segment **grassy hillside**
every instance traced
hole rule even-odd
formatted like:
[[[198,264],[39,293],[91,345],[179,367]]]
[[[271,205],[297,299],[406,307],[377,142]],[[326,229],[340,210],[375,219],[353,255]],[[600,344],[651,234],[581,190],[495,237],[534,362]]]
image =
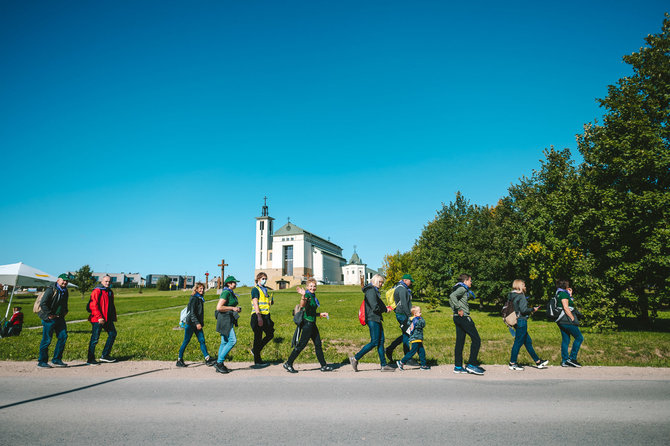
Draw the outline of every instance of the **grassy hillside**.
[[[116,304],[120,319],[116,322],[118,336],[112,354],[120,359],[129,360],[153,359],[158,360],[176,360],[178,350],[183,338],[183,330],[177,330],[180,309],[187,304],[190,292],[179,291],[165,292],[146,290],[141,294],[134,290],[116,290]],[[662,331],[622,331],[606,333],[585,333],[585,340],[580,353],[579,361],[586,365],[670,366],[670,334],[667,330],[668,324],[661,323]],[[325,355],[328,362],[342,362],[369,341],[368,328],[360,325],[357,319],[357,312],[363,295],[357,286],[318,286],[317,295],[321,303],[321,311],[330,313],[330,320],[320,319],[318,324],[324,344]],[[497,312],[474,311],[472,315],[482,338],[480,357],[484,364],[503,364],[507,362],[513,339]],[[430,364],[452,364],[455,334],[450,308],[443,306],[432,312],[423,311],[426,320],[425,343]],[[295,328],[290,312],[299,300],[299,295],[292,289],[274,292],[273,319],[275,323],[275,340],[264,349],[263,359],[275,362],[284,361],[290,352],[290,339]],[[22,306],[25,317],[24,330],[20,336],[0,339],[0,359],[23,360],[36,360],[42,329],[29,330],[29,326],[41,326],[41,322],[32,312],[33,297],[15,297],[16,304]],[[537,353],[555,364],[560,363],[560,334],[555,324],[533,319],[528,325]],[[243,310],[237,330],[238,342],[232,352],[232,361],[251,361],[252,357],[249,351],[254,337],[249,325],[251,306],[249,288],[239,288],[238,292]],[[85,360],[91,325],[87,322],[72,323],[68,324],[68,340],[63,360]],[[216,354],[221,338],[215,331],[214,311],[218,296],[212,291],[206,294],[205,313],[205,335],[209,353]],[[88,298],[84,299],[75,290],[70,297],[68,320],[87,319],[85,307]],[[400,333],[393,314],[389,313],[385,318],[384,326],[387,344]],[[197,361],[202,358],[195,337],[185,352],[185,361]],[[316,362],[311,342],[298,359],[299,362]],[[375,352],[370,352],[363,358],[364,362],[379,362]],[[522,349],[519,359],[521,363],[530,363],[529,355]],[[99,355],[106,338],[104,332],[97,349]],[[670,322],[670,314],[666,312],[660,315],[664,322]],[[466,342],[465,358],[470,345]],[[4,317],[5,304],[0,306]],[[49,348],[51,354],[56,339]]]

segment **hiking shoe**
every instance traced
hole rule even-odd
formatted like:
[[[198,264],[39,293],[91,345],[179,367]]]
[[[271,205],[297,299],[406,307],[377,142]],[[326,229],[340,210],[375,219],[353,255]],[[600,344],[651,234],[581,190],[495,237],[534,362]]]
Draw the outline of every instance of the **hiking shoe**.
[[[573,367],[580,368],[583,366],[575,359],[569,359],[565,362],[571,366]],[[53,364],[53,361],[52,362]]]
[[[431,370],[431,367],[427,365],[426,366],[422,366],[421,365],[420,370],[428,371],[426,370]]]
[[[357,369],[358,364],[358,360],[353,356],[348,358],[350,359],[349,360],[354,372],[358,372],[358,367]]]
[[[561,364],[562,367],[566,367],[570,368],[571,367],[576,367],[573,364],[567,361],[562,361]]]
[[[214,367],[216,372],[219,373],[226,374],[230,372],[230,370],[225,366],[223,362],[217,362],[215,366]]]
[[[324,365],[326,366],[322,366],[320,369],[321,372],[328,372],[333,371],[333,367],[328,365]]]
[[[456,374],[467,374],[468,372],[461,366],[455,366],[453,372]]]
[[[86,365],[98,365],[101,363],[99,362],[93,358],[89,358],[86,363]],[[185,368],[185,365],[184,366]]]
[[[291,364],[285,363],[283,365],[284,369],[290,373],[298,373],[293,367]]]
[[[397,363],[396,364],[399,370],[404,370],[404,366],[402,362],[399,360],[395,362]]]
[[[42,368],[52,368],[52,366],[45,362],[38,362],[37,367]]]
[[[183,361],[182,359],[178,359],[175,365],[177,366],[175,367],[187,367],[187,366]]]
[[[523,371],[524,369],[524,367],[519,365],[516,363],[508,363],[510,364],[508,366],[510,370]]]
[[[467,365],[466,365],[465,369],[467,373],[478,375],[482,375],[484,374],[484,370],[479,367],[474,365],[469,364]]]
[[[56,359],[51,362],[53,366],[59,367],[63,368],[69,366],[61,360],[60,359]]]
[[[205,362],[206,366],[210,366],[210,367],[216,364],[217,362],[218,361],[210,356],[208,356],[205,360]]]
[[[409,359],[406,364],[407,365],[415,367],[418,367],[420,364],[414,359]]]
[[[381,371],[384,372],[393,372],[396,370],[393,367],[387,364],[387,365],[381,367]]]
[[[98,360],[101,362],[108,363],[113,363],[117,362],[117,359],[109,356],[100,356],[102,357]]]
[[[539,359],[536,363],[536,368],[540,369],[544,369],[548,367],[547,366],[549,362],[550,361],[546,360]]]

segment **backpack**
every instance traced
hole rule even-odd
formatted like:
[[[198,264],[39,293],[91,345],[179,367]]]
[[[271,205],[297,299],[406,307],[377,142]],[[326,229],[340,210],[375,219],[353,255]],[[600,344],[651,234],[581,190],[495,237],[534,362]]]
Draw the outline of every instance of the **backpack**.
[[[551,322],[557,322],[565,314],[564,310],[562,306],[558,300],[558,290],[553,297],[549,299],[546,308],[546,313],[547,319]]]
[[[43,297],[46,292],[46,288],[45,291],[42,291],[38,293],[33,306],[33,312],[38,314],[41,310],[41,305]]]
[[[301,327],[304,319],[305,309],[304,307],[300,307],[300,304],[298,304],[294,307],[293,312],[293,320],[296,325],[300,327]]]
[[[514,306],[514,301],[510,299],[503,305],[501,313],[504,323],[508,326],[512,328],[517,324],[517,315]]]
[[[188,305],[181,310],[180,315],[180,320],[179,327],[184,328],[186,328],[188,318],[189,318],[190,313],[188,310]],[[215,314],[215,318],[217,312],[218,314],[218,310]]]
[[[88,313],[92,313],[91,306],[92,298],[93,297],[89,298],[89,300],[86,305],[86,309]]]
[[[393,287],[386,291],[385,295],[386,301],[387,306],[394,310],[396,309],[396,303],[394,297],[394,293],[397,286]]]
[[[359,321],[361,325],[366,325],[365,299],[364,298],[359,309],[358,316]]]

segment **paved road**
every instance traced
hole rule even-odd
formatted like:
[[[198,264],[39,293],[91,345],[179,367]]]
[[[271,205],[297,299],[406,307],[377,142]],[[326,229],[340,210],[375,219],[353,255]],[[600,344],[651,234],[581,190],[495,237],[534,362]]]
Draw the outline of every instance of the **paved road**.
[[[54,370],[20,373],[0,373],[0,436],[3,444],[246,444],[354,444],[364,442],[372,444],[590,444],[613,445],[622,444],[667,445],[670,441],[670,383],[662,373],[661,379],[597,379],[587,373],[561,380],[541,373],[562,373],[560,369],[513,375],[490,370],[484,377],[433,372],[408,371],[385,374],[372,370],[355,374],[346,367],[329,374],[305,370],[310,366],[300,365],[301,373],[294,375],[273,371],[240,370],[225,376],[215,374],[212,369],[200,366],[177,370],[168,363],[155,362],[151,367],[140,367],[120,374],[106,366],[73,368],[64,373]]]

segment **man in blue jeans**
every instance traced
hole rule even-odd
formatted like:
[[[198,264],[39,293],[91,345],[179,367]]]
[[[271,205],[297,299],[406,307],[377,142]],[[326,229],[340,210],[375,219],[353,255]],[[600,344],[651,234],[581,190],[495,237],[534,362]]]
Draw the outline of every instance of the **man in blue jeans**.
[[[88,319],[92,326],[92,331],[89,344],[87,364],[92,365],[99,364],[95,357],[95,349],[101,333],[103,329],[107,332],[107,339],[100,358],[100,362],[112,363],[117,361],[109,355],[117,335],[114,323],[117,319],[114,301],[114,294],[111,288],[111,276],[105,275],[100,281],[100,285],[92,291],[89,305],[91,314]]]
[[[69,277],[66,273],[58,276],[56,283],[47,288],[41,300],[38,315],[42,321],[43,329],[43,335],[40,344],[38,363],[38,367],[43,368],[51,368],[52,366],[48,364],[48,350],[54,333],[56,334],[57,340],[52,361],[52,365],[58,367],[67,367],[62,358],[67,338],[67,331],[64,317],[68,312],[68,300],[69,296],[67,288]]]
[[[395,314],[401,330],[401,335],[392,342],[386,349],[386,355],[390,363],[394,365],[393,352],[402,341],[404,354],[410,350],[409,341],[409,335],[406,331],[410,324],[412,301],[412,297],[411,286],[414,281],[410,274],[404,274],[394,290],[394,300],[396,304]]]

